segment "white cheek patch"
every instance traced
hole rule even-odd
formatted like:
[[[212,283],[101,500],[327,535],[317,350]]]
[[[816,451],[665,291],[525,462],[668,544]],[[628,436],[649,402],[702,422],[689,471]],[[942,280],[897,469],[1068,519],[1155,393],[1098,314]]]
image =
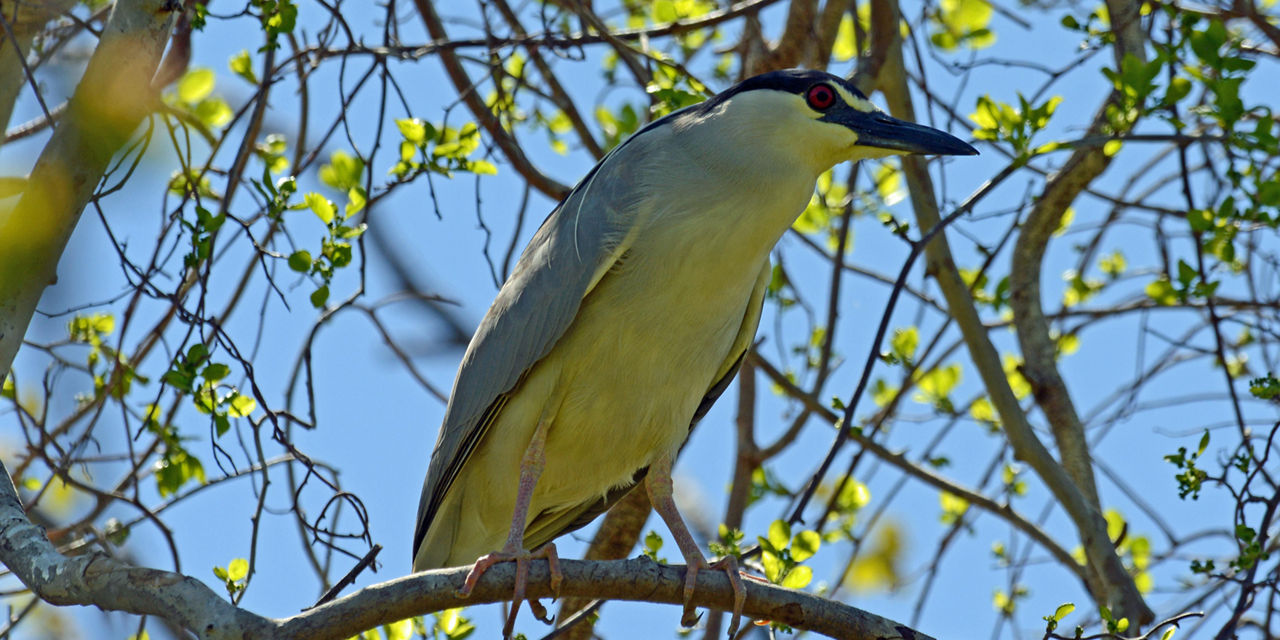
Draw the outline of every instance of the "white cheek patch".
[[[869,101],[858,97],[850,92],[842,86],[838,85],[834,85],[841,98],[852,108],[863,113],[874,113],[880,111],[875,105]]]

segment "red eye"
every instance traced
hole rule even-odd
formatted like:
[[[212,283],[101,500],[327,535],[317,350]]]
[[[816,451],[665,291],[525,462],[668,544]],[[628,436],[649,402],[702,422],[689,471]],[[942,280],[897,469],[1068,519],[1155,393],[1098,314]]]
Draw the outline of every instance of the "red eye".
[[[834,90],[828,84],[819,84],[810,88],[806,95],[806,99],[809,106],[814,110],[823,111],[834,105],[836,98]]]

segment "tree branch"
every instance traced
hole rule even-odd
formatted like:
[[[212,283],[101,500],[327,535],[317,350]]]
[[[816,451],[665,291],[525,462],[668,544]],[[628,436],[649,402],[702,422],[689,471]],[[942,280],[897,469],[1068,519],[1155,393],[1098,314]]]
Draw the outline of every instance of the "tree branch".
[[[1143,602],[1107,534],[1106,524],[1094,501],[1087,499],[1068,473],[1057,462],[1036,436],[1011,389],[999,356],[984,328],[970,293],[955,265],[947,239],[943,233],[934,238],[926,248],[927,270],[936,280],[959,327],[978,371],[997,411],[1016,456],[1033,468],[1061,503],[1076,526],[1094,571],[1085,574],[1092,595],[1115,610],[1117,618],[1126,616],[1142,625],[1154,619],[1154,614]],[[935,227],[940,221],[932,180],[923,159],[907,156],[902,158],[903,170],[919,226],[923,231]],[[911,121],[916,119],[906,82],[902,51],[899,45],[891,50],[880,85],[893,116]],[[880,0],[895,6],[893,0]]]
[[[56,280],[56,268],[64,248],[80,216],[112,158],[158,101],[150,84],[167,41],[172,15],[164,0],[120,0],[112,11],[100,40],[64,115],[33,169],[26,190],[13,211],[0,217],[0,379],[6,377],[44,288]]]
[[[1057,367],[1057,344],[1052,335],[1042,307],[1040,283],[1043,259],[1049,240],[1061,224],[1062,216],[1079,194],[1110,165],[1112,157],[1097,147],[1081,147],[1074,151],[1061,170],[1051,177],[1029,213],[1015,244],[1010,273],[1010,305],[1024,362],[1022,373],[1032,387],[1034,397],[1050,425],[1065,470],[1078,493],[1089,505],[1094,515],[1070,514],[1084,535],[1084,528],[1105,530],[1087,439],[1069,391]],[[1127,617],[1144,625],[1154,620],[1154,614],[1145,604],[1132,579],[1124,569],[1110,544],[1086,545],[1086,554],[1105,591],[1094,592],[1115,610],[1117,618]],[[1116,37],[1115,56],[1118,65],[1128,54],[1145,61],[1144,40],[1138,24],[1138,5],[1128,0],[1107,0]],[[1112,94],[1095,115],[1086,137],[1125,132],[1109,130],[1107,108],[1118,99]]]
[[[39,527],[29,521],[5,466],[0,467],[0,560],[41,599],[56,605],[92,605],[103,609],[158,616],[194,632],[203,640],[342,640],[379,625],[450,608],[508,600],[515,581],[514,563],[499,564],[483,574],[469,598],[457,595],[470,568],[462,567],[420,573],[377,584],[286,619],[272,620],[233,606],[197,579],[171,572],[130,566],[97,552],[70,558],[58,552]],[[745,614],[758,620],[771,620],[832,637],[854,640],[865,638],[929,638],[911,629],[882,617],[811,594],[748,581]],[[629,560],[605,561],[560,560],[564,580],[558,596],[632,600],[678,605],[683,602],[684,566],[661,565],[643,557]],[[720,572],[700,571],[692,603],[725,611],[733,606],[733,591],[727,577]],[[552,597],[548,565],[535,561],[530,568],[527,594],[533,598]]]

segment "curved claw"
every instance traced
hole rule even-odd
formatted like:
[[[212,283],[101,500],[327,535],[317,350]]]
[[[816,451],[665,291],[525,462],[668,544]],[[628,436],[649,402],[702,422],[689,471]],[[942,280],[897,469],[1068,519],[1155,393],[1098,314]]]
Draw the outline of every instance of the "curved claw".
[[[698,570],[707,569],[724,571],[729,580],[734,593],[734,604],[728,634],[731,639],[739,628],[746,599],[746,592],[742,582],[743,575],[740,571],[736,557],[729,556],[708,564],[704,559],[699,562],[691,562],[687,565],[684,589],[684,608],[680,624],[690,629],[697,623],[701,616],[697,614],[691,601],[695,588]],[[747,578],[756,579],[751,575],[746,573]]]
[[[548,544],[535,551],[500,551],[488,554],[478,559],[469,572],[462,588],[458,590],[458,595],[462,597],[469,596],[481,576],[493,566],[502,562],[516,562],[516,575],[512,598],[513,605],[507,617],[503,630],[503,638],[511,638],[521,602],[525,601],[525,594],[528,580],[529,560],[536,558],[545,558],[549,565],[551,589],[558,596],[563,575],[560,570],[557,551],[553,544]],[[535,600],[529,600],[531,610],[539,620],[550,624],[546,609]]]
[[[729,580],[734,593],[734,605],[730,624],[728,630],[728,637],[733,638],[739,628],[746,599],[746,592],[742,580],[742,575],[736,558],[732,556],[728,556],[710,564],[709,568],[721,570],[725,572]]]

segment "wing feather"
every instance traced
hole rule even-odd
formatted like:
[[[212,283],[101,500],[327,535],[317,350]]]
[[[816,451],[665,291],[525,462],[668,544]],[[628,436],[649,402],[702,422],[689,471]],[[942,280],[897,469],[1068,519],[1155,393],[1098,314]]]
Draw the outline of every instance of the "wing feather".
[[[534,364],[546,356],[571,324],[583,299],[627,249],[630,237],[646,215],[634,174],[638,162],[643,162],[643,145],[631,144],[635,136],[608,154],[547,218],[531,240],[479,326],[463,357],[423,486],[413,544],[414,556],[445,494],[496,417],[511,390]]]

